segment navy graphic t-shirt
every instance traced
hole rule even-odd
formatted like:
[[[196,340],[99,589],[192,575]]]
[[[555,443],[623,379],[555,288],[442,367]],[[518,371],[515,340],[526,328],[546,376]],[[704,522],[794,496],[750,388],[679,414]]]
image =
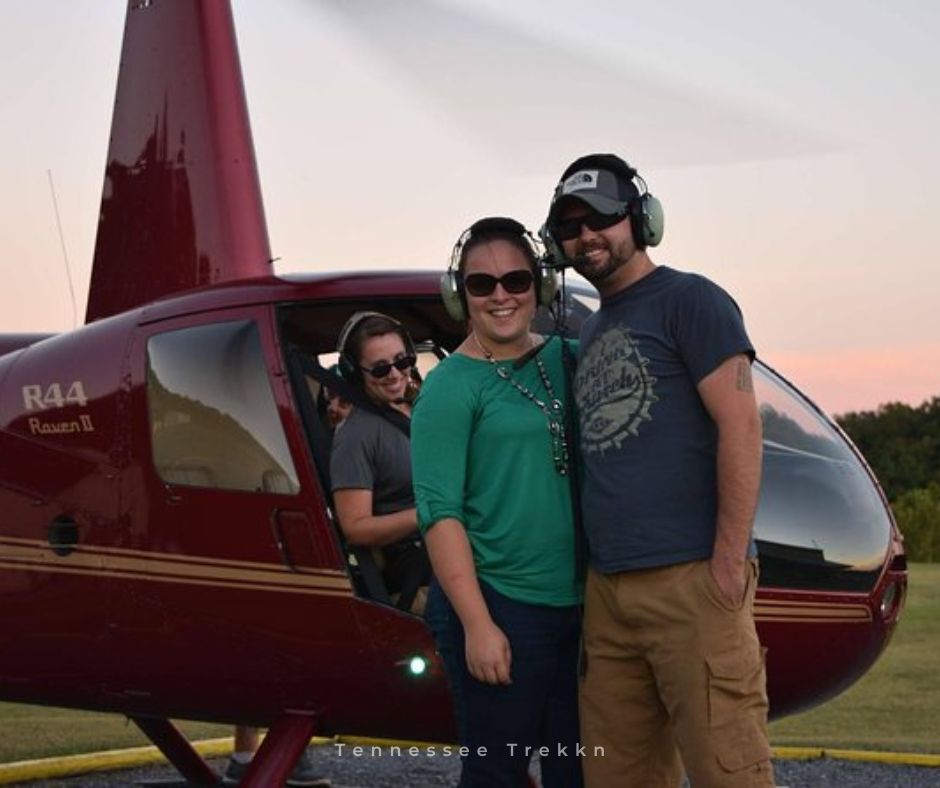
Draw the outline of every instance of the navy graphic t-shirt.
[[[593,567],[604,573],[661,566],[711,557],[714,540],[717,502],[715,466],[717,431],[697,392],[697,384],[729,357],[742,353],[755,357],[738,306],[725,291],[704,277],[659,266],[644,278],[602,303],[602,308],[585,322],[581,332],[581,351],[575,381],[575,393],[578,406],[583,476],[582,505]]]

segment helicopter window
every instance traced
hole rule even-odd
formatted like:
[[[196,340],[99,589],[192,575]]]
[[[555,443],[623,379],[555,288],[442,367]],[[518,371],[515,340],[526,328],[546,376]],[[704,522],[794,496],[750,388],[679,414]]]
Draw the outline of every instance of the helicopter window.
[[[256,324],[252,321],[237,321],[187,328],[155,335],[148,342],[148,398],[154,463],[161,479],[172,484],[295,495],[299,490],[298,479],[276,409]]]

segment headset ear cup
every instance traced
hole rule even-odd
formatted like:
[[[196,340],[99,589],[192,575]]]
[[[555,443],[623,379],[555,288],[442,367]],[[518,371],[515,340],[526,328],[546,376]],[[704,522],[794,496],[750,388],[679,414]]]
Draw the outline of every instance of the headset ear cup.
[[[467,316],[466,313],[463,296],[458,285],[456,272],[449,270],[441,276],[440,287],[441,296],[446,310],[449,316],[457,322],[461,323],[465,321]]]
[[[646,240],[645,222],[643,212],[643,198],[641,197],[631,201],[628,206],[628,213],[631,232],[635,245],[641,249],[645,249],[647,245]]]
[[[411,334],[402,326],[402,339],[407,354],[417,358],[419,354]]]
[[[356,381],[358,371],[346,356],[340,356],[337,365],[340,376],[345,380],[352,383]]]
[[[645,246],[655,247],[661,242],[664,232],[664,212],[660,200],[648,192],[642,199],[643,238]]]
[[[630,224],[635,243],[641,248],[653,247],[659,244],[662,239],[664,230],[664,214],[661,202],[651,194],[647,193],[632,202],[629,207]]]
[[[566,259],[561,246],[555,239],[548,227],[547,223],[544,222],[538,233],[540,239],[547,253],[549,265],[561,265]],[[557,271],[554,269],[550,269],[554,275],[557,283]],[[547,269],[547,266],[542,267]]]

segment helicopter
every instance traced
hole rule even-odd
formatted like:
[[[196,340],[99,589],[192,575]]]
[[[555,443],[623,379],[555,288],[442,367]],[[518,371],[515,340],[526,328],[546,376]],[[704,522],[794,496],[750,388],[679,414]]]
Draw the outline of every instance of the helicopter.
[[[440,297],[439,273],[424,271],[333,273],[281,276],[274,273],[231,10],[223,0],[129,0],[85,325],[63,334],[0,334],[0,699],[120,713],[132,720],[192,785],[217,785],[220,779],[170,720],[189,719],[264,726],[270,730],[243,781],[248,788],[282,783],[312,735],[352,734],[433,742],[455,740],[453,712],[434,641],[421,618],[395,607],[368,552],[347,546],[334,516],[327,480],[329,436],[317,402],[340,329],[352,313],[374,309],[398,319],[415,340],[423,371],[460,344],[465,328],[449,316]],[[754,372],[764,428],[765,464],[755,535],[762,567],[754,614],[767,659],[772,717],[805,709],[835,695],[863,675],[886,646],[902,613],[907,581],[904,545],[882,491],[864,459],[834,422],[761,359]],[[574,284],[561,294],[571,333],[598,302],[594,291]]]

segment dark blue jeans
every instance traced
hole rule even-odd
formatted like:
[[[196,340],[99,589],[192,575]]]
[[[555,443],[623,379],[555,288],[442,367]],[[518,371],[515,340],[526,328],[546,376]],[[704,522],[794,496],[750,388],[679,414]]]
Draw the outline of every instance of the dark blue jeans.
[[[452,692],[460,743],[471,751],[463,760],[460,788],[519,788],[526,785],[528,768],[532,756],[545,746],[549,753],[540,755],[543,788],[578,788],[582,786],[581,765],[577,750],[579,738],[577,688],[577,669],[580,635],[580,607],[556,607],[528,604],[508,598],[481,581],[480,586],[492,618],[509,639],[512,654],[510,686],[490,685],[476,680],[467,672],[463,626],[435,579],[429,591],[426,619],[434,634]]]

